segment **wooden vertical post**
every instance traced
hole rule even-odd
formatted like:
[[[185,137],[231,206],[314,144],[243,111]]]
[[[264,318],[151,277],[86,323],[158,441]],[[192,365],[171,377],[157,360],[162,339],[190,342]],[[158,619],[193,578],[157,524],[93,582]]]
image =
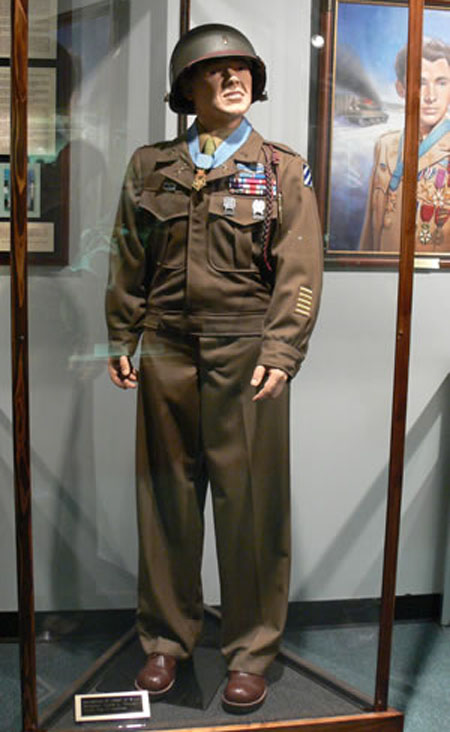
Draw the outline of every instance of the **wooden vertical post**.
[[[401,237],[398,294],[395,362],[389,470],[388,505],[387,510],[383,578],[377,672],[375,696],[375,710],[380,711],[387,709],[389,677],[395,604],[395,594],[404,462],[411,322],[414,264],[416,213],[416,186],[417,180],[420,107],[420,89],[423,17],[424,0],[410,0],[409,7],[408,51],[407,62],[407,87],[405,117],[404,158]]]
[[[28,0],[11,0],[11,262],[11,318],[14,472],[18,585],[23,730],[31,732],[37,728],[36,666],[31,502],[29,416],[27,280],[27,104],[28,82]]]
[[[186,33],[189,29],[190,25],[190,18],[191,4],[190,0],[180,0],[180,16],[179,33],[180,37]],[[184,134],[187,129],[187,115],[181,114],[178,117],[178,135]]]
[[[180,26],[179,30],[180,32],[180,36],[184,35],[189,29],[190,23],[190,16],[191,4],[190,0],[180,0]]]
[[[332,67],[333,43],[333,0],[322,0],[322,5],[320,21],[320,33],[324,39],[324,44],[320,57],[318,87],[318,101],[317,142],[315,178],[315,187],[320,218],[322,225],[323,233],[327,235],[327,194],[330,136],[330,128],[331,100],[333,86],[330,71]]]

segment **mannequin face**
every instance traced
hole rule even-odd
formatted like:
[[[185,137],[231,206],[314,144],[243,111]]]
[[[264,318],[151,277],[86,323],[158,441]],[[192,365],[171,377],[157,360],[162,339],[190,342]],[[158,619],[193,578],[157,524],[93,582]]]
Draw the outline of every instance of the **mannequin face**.
[[[450,100],[450,66],[445,58],[441,58],[435,61],[430,61],[424,58],[422,60],[421,85],[420,129],[422,135],[426,135],[438,124],[445,118]],[[404,97],[406,93],[403,83],[397,82],[397,90],[400,96]]]
[[[197,116],[206,130],[237,127],[250,107],[252,98],[252,77],[249,65],[246,61],[238,58],[220,58],[202,62],[198,67],[193,76],[188,95],[194,104]]]

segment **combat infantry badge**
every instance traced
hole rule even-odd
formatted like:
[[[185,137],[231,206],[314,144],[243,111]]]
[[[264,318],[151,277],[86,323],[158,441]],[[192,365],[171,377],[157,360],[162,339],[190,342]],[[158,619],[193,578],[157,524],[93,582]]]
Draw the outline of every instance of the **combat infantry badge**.
[[[253,218],[255,219],[259,219],[259,220],[264,218],[265,206],[265,201],[263,200],[257,199],[253,201],[252,206],[252,210]]]
[[[225,215],[234,215],[236,206],[236,202],[235,198],[227,196],[223,198],[223,207]]]

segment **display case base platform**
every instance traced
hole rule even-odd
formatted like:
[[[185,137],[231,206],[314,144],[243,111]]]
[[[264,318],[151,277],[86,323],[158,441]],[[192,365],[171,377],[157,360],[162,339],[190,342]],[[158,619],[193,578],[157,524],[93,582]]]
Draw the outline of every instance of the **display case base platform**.
[[[176,685],[163,699],[151,703],[151,716],[149,720],[129,720],[118,722],[74,722],[74,694],[118,693],[135,690],[134,679],[145,658],[134,629],[130,631],[97,661],[85,675],[44,711],[40,719],[39,730],[62,732],[93,731],[128,729],[141,730],[211,730],[235,732],[239,730],[267,730],[313,732],[335,731],[344,732],[401,732],[403,728],[403,715],[395,710],[376,712],[370,709],[370,702],[356,691],[345,686],[288,651],[281,652],[267,674],[269,693],[264,705],[254,712],[243,715],[232,715],[223,710],[221,699],[226,680],[226,668],[218,647],[217,621],[209,617],[201,641],[190,660],[179,664]]]

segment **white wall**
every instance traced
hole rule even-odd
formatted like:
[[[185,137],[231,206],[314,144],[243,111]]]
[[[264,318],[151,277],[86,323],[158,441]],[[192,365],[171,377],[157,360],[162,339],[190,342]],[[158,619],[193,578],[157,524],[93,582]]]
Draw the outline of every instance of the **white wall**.
[[[128,607],[135,603],[136,550],[133,471],[135,395],[115,390],[105,375],[103,297],[107,267],[107,245],[122,175],[128,156],[137,145],[174,133],[175,119],[160,101],[167,86],[166,64],[161,63],[178,34],[177,0],[130,0],[130,19],[118,29],[112,18],[103,20],[117,44],[102,46],[89,22],[74,28],[73,47],[83,66],[83,78],[73,98],[73,128],[78,131],[71,143],[71,213],[70,266],[62,270],[32,269],[30,275],[30,354],[33,500],[37,605],[38,609]],[[386,272],[335,271],[326,273],[321,313],[308,358],[293,385],[292,416],[293,566],[291,599],[333,599],[379,595],[386,494],[395,329],[397,275]],[[403,526],[398,588],[400,593],[426,593],[442,591],[447,513],[446,483],[449,476],[449,371],[450,273],[416,275]],[[238,25],[249,36],[269,67],[269,103],[254,105],[251,117],[256,127],[271,139],[282,140],[305,154],[307,144],[310,0],[278,0],[275,14],[269,0],[192,0],[192,25],[215,21]],[[9,372],[9,283],[6,269],[0,274],[0,367],[4,375],[0,387],[0,540],[2,544],[0,606],[4,611],[16,608],[10,395]],[[211,603],[219,600],[212,531],[209,519],[204,568],[206,599]]]
[[[259,131],[273,140],[281,141],[295,148],[299,152],[305,155],[307,147],[307,125],[302,122],[308,119],[309,77],[310,0],[291,1],[279,0],[274,13],[274,4],[255,0],[213,0],[192,0],[191,5],[191,26],[214,22],[236,26],[249,37],[257,53],[266,63],[268,74],[267,88],[269,101],[254,104],[248,117]],[[285,100],[289,100],[288,109]]]
[[[293,441],[299,451],[294,458],[294,505],[298,512],[292,594],[297,599],[322,598],[369,597],[379,593],[387,484],[395,327],[397,275],[385,273],[327,272],[325,281],[322,310],[308,360],[295,385],[297,404]],[[410,379],[408,430],[398,586],[398,592],[416,594],[442,591],[446,525],[448,521],[449,433],[449,342],[441,333],[450,308],[447,274],[420,274],[415,276],[415,294]]]

